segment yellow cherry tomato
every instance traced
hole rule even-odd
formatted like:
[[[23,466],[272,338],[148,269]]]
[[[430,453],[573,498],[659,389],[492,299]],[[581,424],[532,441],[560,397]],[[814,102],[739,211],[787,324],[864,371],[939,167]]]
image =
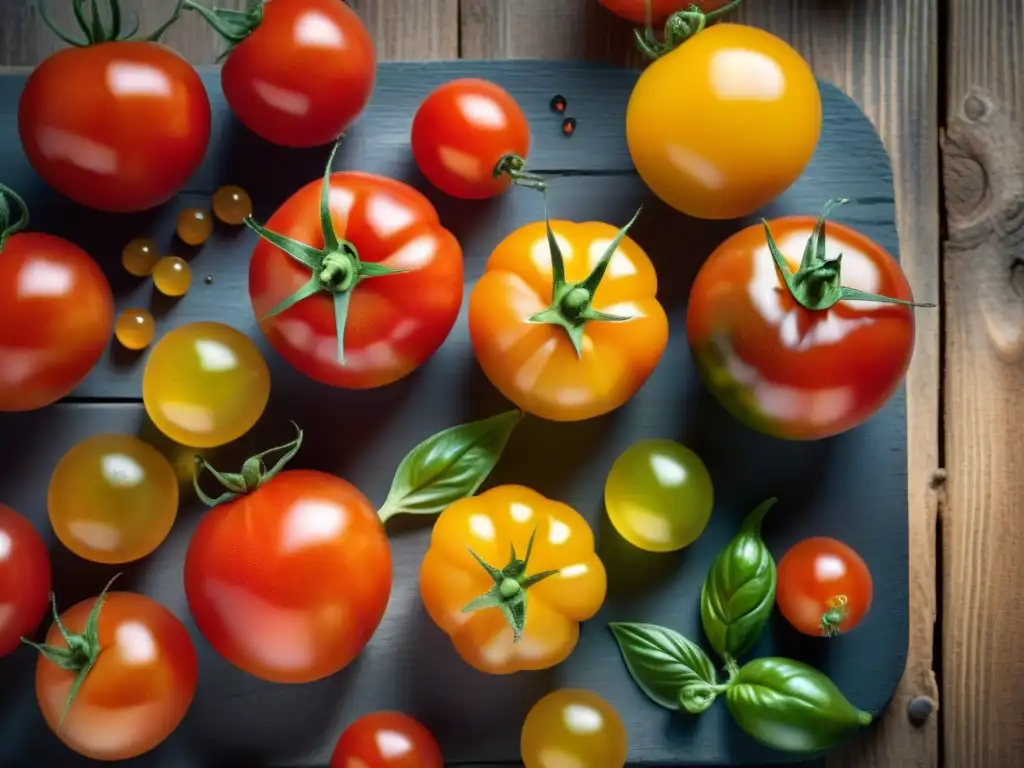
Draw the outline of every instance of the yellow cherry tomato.
[[[116,319],[114,332],[119,343],[127,349],[137,351],[144,349],[151,344],[155,336],[155,320],[150,312],[144,309],[136,308],[130,308],[121,312]]]
[[[680,212],[703,219],[728,219],[750,215],[773,200],[797,180],[812,157],[821,129],[821,101],[817,82],[807,62],[786,42],[764,30],[739,24],[719,23],[709,26],[650,64],[637,80],[627,108],[626,134],[629,151],[639,175],[657,196]]]
[[[165,540],[176,520],[179,498],[178,481],[168,459],[153,447],[133,436],[120,434],[104,434],[85,439],[68,451],[58,463],[50,479],[47,497],[48,514],[55,534],[70,551],[87,560],[107,564],[127,563],[147,556]]]
[[[243,224],[245,219],[252,214],[253,206],[249,194],[242,188],[230,185],[222,187],[215,192],[212,201],[212,207],[214,215],[223,222],[230,225],[239,226]]]
[[[560,689],[547,694],[532,707],[524,722],[521,733],[521,755],[525,768],[624,768],[628,747],[626,729],[618,713],[605,699],[593,692],[579,689]]]
[[[146,277],[152,274],[154,267],[159,259],[157,244],[151,238],[137,238],[127,243],[122,252],[122,264],[126,271],[137,277]]]
[[[566,659],[578,643],[579,624],[595,615],[604,602],[607,586],[605,569],[594,549],[594,538],[588,522],[575,510],[523,486],[503,485],[451,505],[437,519],[420,574],[421,595],[430,618],[451,638],[456,650],[465,661],[480,671],[495,674],[550,668]]]
[[[219,446],[241,437],[255,425],[266,407],[270,390],[270,375],[265,361],[254,343],[246,336],[233,328],[217,322],[197,322],[182,326],[164,335],[150,353],[143,376],[143,401],[148,415],[158,429],[171,439],[185,446],[207,448]]]
[[[713,494],[711,478],[703,462],[693,451],[674,441],[658,439],[637,442],[620,455],[611,468],[605,484],[605,504],[610,521],[621,536],[636,547],[653,552],[666,552],[679,550],[691,544],[703,533],[712,512]]]
[[[204,210],[196,208],[188,208],[180,212],[177,219],[176,231],[179,238],[189,246],[200,246],[209,239],[213,231],[213,222],[210,213]]]
[[[159,260],[153,270],[152,277],[157,290],[169,297],[179,297],[185,295],[191,286],[192,278],[192,271],[188,262],[178,256],[166,256]]]

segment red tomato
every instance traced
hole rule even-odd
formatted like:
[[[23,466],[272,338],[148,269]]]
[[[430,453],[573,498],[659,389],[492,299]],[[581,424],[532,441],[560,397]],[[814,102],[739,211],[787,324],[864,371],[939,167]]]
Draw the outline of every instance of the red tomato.
[[[36,693],[44,719],[61,741],[74,751],[97,760],[111,761],[128,759],[150,751],[166,739],[179,725],[194,698],[198,675],[197,657],[190,636],[181,622],[166,608],[144,595],[116,591],[81,602],[61,614],[60,621],[69,632],[77,636],[74,645],[65,641],[56,622],[50,628],[36,668]],[[70,669],[62,668],[52,656],[65,655],[71,646]],[[98,610],[98,632],[88,634],[88,619]],[[81,681],[77,694],[72,695],[72,687],[78,677]]]
[[[234,45],[222,69],[221,78],[225,98],[239,120],[258,135],[275,144],[292,147],[311,147],[334,142],[364,109],[374,88],[376,59],[372,38],[355,11],[339,0],[268,0],[254,5],[247,22],[239,29],[237,20],[226,27],[218,15],[207,11],[202,15]]]
[[[844,543],[829,537],[813,537],[801,541],[788,550],[778,564],[776,600],[779,610],[790,624],[802,633],[814,636],[832,636],[850,631],[859,624],[870,608],[873,595],[873,583],[868,567],[856,551]]]
[[[429,182],[448,195],[465,199],[479,199],[492,197],[506,190],[515,179],[526,185],[539,186],[539,179],[521,171],[531,143],[528,122],[517,102],[501,87],[489,81],[469,78],[450,81],[435,89],[419,107],[413,121],[411,139],[413,155],[419,168]]]
[[[279,208],[264,228],[247,219],[252,228],[266,236],[268,230],[291,241],[289,254],[263,237],[252,254],[249,277],[249,290],[254,312],[271,344],[292,366],[315,380],[338,387],[358,389],[384,386],[405,377],[428,359],[448,337],[460,310],[463,294],[463,262],[461,248],[455,236],[440,224],[436,210],[420,192],[399,181],[366,173],[346,172],[325,175],[324,184],[329,184],[329,215],[334,232],[324,233],[321,226],[322,184],[316,181],[299,190]],[[326,247],[327,236],[339,238],[336,247]],[[338,318],[345,329],[338,339]]]
[[[54,189],[83,205],[107,212],[132,212],[150,209],[169,200],[181,189],[203,161],[210,135],[211,111],[208,95],[196,71],[182,58],[164,46],[151,42],[119,41],[62,50],[46,59],[29,77],[18,105],[18,124],[22,145],[34,170]]]
[[[899,386],[911,360],[914,343],[914,316],[909,305],[857,300],[848,292],[840,293],[841,286],[910,303],[913,298],[906,278],[897,262],[883,248],[850,227],[818,220],[805,215],[771,220],[770,228],[788,272],[796,274],[794,290],[788,288],[770,250],[763,225],[752,225],[725,240],[704,263],[691,288],[687,320],[688,338],[704,381],[721,403],[743,422],[772,436],[794,439],[819,439],[854,428],[880,409]],[[807,269],[801,269],[800,251]]]
[[[599,0],[600,4],[607,8],[618,16],[638,24],[643,24],[646,20],[646,8],[649,2],[651,9],[651,20],[654,25],[664,24],[668,17],[674,12],[686,10],[692,5],[707,13],[720,9],[733,0]]]
[[[385,711],[370,714],[362,717],[351,724],[340,737],[331,759],[330,768],[444,768],[444,761],[440,748],[431,733],[418,721],[402,713]]]
[[[0,503],[0,658],[17,649],[21,637],[32,635],[40,623],[48,605],[52,579],[50,558],[43,540],[31,523],[12,509]]]
[[[68,395],[95,367],[110,339],[114,321],[114,304],[110,284],[94,260],[82,249],[59,237],[34,233],[17,233],[27,219],[11,224],[0,212],[0,411],[28,411],[44,407]],[[0,195],[6,194],[18,205],[24,205],[18,197],[0,185]],[[5,238],[4,231],[16,233]]]
[[[186,597],[197,627],[218,653],[240,669],[267,681],[289,683],[311,682],[333,674],[347,666],[360,653],[378,627],[388,602],[392,580],[390,548],[383,526],[367,498],[348,482],[322,472],[299,470],[276,472],[276,468],[252,483],[250,492],[228,498],[203,517],[187,549],[184,567]],[[301,438],[288,447],[297,451]]]

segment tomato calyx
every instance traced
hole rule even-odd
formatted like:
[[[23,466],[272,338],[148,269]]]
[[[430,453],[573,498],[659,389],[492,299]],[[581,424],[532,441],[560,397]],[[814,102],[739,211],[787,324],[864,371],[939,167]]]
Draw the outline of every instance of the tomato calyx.
[[[804,251],[799,269],[794,273],[776,244],[767,221],[762,219],[768,246],[780,276],[795,301],[804,308],[813,311],[827,310],[842,300],[853,300],[895,304],[911,307],[935,307],[934,303],[920,303],[868,293],[841,285],[841,271],[842,253],[834,259],[826,259],[826,219],[834,210],[851,201],[845,198],[837,198],[827,201],[818,217]]]
[[[30,219],[29,210],[23,198],[10,188],[0,182],[0,254],[3,251],[7,238],[25,229],[28,225]],[[12,209],[8,197],[18,211],[18,218],[11,220]]]
[[[52,20],[46,10],[46,0],[40,0],[38,7],[40,17],[53,33],[64,42],[74,47],[85,47],[102,43],[121,42],[133,39],[155,42],[179,19],[186,0],[177,0],[175,7],[170,16],[156,30],[141,38],[135,37],[139,31],[139,23],[137,15],[130,27],[126,28],[120,0],[107,0],[108,17],[105,21],[100,10],[99,0],[90,0],[88,13],[85,0],[72,0],[72,8],[79,28],[85,39],[78,39],[62,31]]]
[[[630,316],[613,315],[593,309],[592,302],[609,264],[617,249],[640,214],[642,207],[624,227],[620,229],[591,272],[584,280],[574,283],[567,282],[565,278],[564,259],[551,227],[549,217],[545,214],[546,233],[551,254],[553,279],[551,305],[546,309],[530,317],[529,322],[556,325],[565,330],[578,358],[582,353],[582,342],[585,325],[589,321],[622,322],[630,320]]]
[[[821,635],[824,637],[836,637],[840,632],[839,626],[845,618],[848,610],[848,598],[844,595],[837,595],[829,598],[826,602],[827,612],[822,616],[821,623]]]
[[[268,230],[250,215],[244,221],[245,225],[298,262],[311,270],[312,276],[307,283],[266,313],[259,321],[273,317],[289,309],[296,304],[320,292],[325,292],[333,296],[338,350],[337,354],[340,365],[345,363],[344,334],[352,291],[365,279],[404,273],[408,270],[390,268],[378,263],[360,261],[355,244],[338,237],[334,227],[330,210],[331,171],[334,158],[341,143],[340,138],[332,149],[324,174],[319,214],[325,246],[320,249]]]
[[[546,184],[540,175],[529,172],[525,170],[526,163],[524,158],[515,154],[508,154],[500,158],[493,171],[493,177],[498,178],[504,174],[508,175],[513,184],[545,193],[547,188]]]
[[[298,435],[294,440],[282,445],[274,447],[246,459],[240,473],[229,473],[219,472],[204,458],[197,455],[193,461],[193,487],[198,499],[211,508],[253,492],[273,479],[297,454],[303,442],[303,430],[292,421]],[[199,486],[199,479],[203,469],[208,470],[226,491],[216,498],[209,497]],[[269,455],[282,451],[285,453],[269,469],[264,461]]]
[[[252,0],[247,10],[239,10],[216,8],[209,8],[193,0],[183,0],[184,9],[198,13],[220,37],[224,40],[227,45],[226,49],[222,52],[218,60],[223,59],[236,46],[243,41],[257,29],[263,20],[263,5],[262,0]]]
[[[690,5],[688,9],[675,12],[667,18],[663,30],[662,41],[658,40],[651,21],[651,4],[649,0],[646,4],[646,24],[644,29],[633,29],[637,46],[642,53],[652,59],[660,58],[703,30],[707,25],[740,6],[744,0],[736,0],[714,11],[705,12],[695,5]]]
[[[473,600],[463,608],[462,612],[467,613],[498,607],[512,629],[514,642],[520,642],[525,627],[527,608],[527,590],[544,579],[560,574],[558,570],[553,570],[527,575],[528,564],[532,553],[536,532],[536,527],[530,537],[525,558],[519,560],[514,545],[510,543],[510,560],[502,569],[491,566],[471,549],[469,551],[474,558],[487,572],[495,583],[488,592]]]
[[[97,598],[88,616],[82,633],[72,633],[62,624],[56,603],[55,594],[51,592],[50,596],[55,622],[67,647],[60,647],[37,643],[22,637],[21,641],[40,652],[47,660],[65,670],[75,674],[75,678],[69,690],[67,701],[58,725],[59,730],[76,698],[83,683],[95,665],[102,650],[98,635],[98,624],[99,616],[109,589],[120,574],[116,574],[107,584]]]

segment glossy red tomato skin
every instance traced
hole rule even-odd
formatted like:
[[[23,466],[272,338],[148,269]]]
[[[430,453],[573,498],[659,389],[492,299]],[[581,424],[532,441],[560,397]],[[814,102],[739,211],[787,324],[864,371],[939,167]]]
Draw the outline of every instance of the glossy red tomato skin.
[[[21,637],[31,637],[42,620],[47,608],[52,584],[51,562],[45,544],[34,526],[26,519],[9,507],[0,503],[0,657],[6,656],[18,647]]]
[[[682,10],[687,10],[693,4],[708,14],[728,4],[731,0],[650,0],[652,25],[662,25],[672,13]],[[599,0],[600,4],[619,16],[635,23],[642,24],[646,22],[646,5],[649,0]]]
[[[368,499],[353,486],[340,478],[316,471],[292,470],[283,472],[251,494],[223,504],[204,514],[187,551],[184,570],[186,596],[197,627],[218,653],[240,669],[270,682],[301,683],[319,680],[344,668],[360,653],[378,627],[388,602],[392,580],[390,547],[382,525]]]
[[[147,210],[168,201],[182,188],[203,161],[210,137],[211,111],[208,95],[196,71],[182,58],[168,48],[156,43],[127,41],[64,49],[47,58],[30,76],[19,102],[18,125],[22,144],[32,166],[50,186],[80,204],[105,212],[123,213]]]
[[[704,382],[723,405],[745,424],[774,437],[802,440],[821,439],[853,429],[878,411],[899,387],[910,363],[914,345],[914,312],[906,306],[842,300],[827,311],[809,311],[798,305],[783,285],[767,247],[763,226],[754,224],[725,240],[704,263],[691,288],[687,319],[688,338]],[[828,223],[826,231],[828,257],[843,253],[842,285],[907,301],[914,300],[906,276],[891,255],[860,232],[836,223]],[[816,219],[796,215],[770,221],[771,231],[792,269],[796,269]]]
[[[845,598],[846,613],[837,630],[842,634],[855,628],[869,611],[873,598],[873,581],[867,565],[858,553],[845,543],[829,537],[810,537],[797,543],[785,553],[778,563],[777,576],[777,604],[781,613],[791,625],[803,634],[818,637],[821,633],[821,618],[833,607],[830,601],[839,596]]]
[[[501,87],[489,81],[475,78],[465,78],[447,82],[433,91],[418,108],[413,122],[411,138],[413,155],[420,170],[434,186],[451,196],[464,199],[482,199],[499,195],[511,185],[511,179],[506,172],[495,178],[494,169],[504,156],[514,154],[526,160],[530,145],[529,124],[518,103]]]
[[[358,389],[384,386],[405,377],[433,355],[450,333],[461,307],[463,295],[463,261],[461,248],[455,236],[441,225],[433,205],[421,193],[400,181],[365,173],[343,172],[331,175],[332,218],[338,236],[353,242],[361,261],[408,269],[403,273],[367,279],[353,288],[345,333],[346,363],[338,363],[335,316],[332,298],[323,292],[300,302],[284,312],[262,321],[259,325],[273,347],[289,364],[314,380],[336,387]],[[259,319],[310,280],[310,270],[261,238],[250,261],[249,288],[254,315]],[[316,181],[297,191],[267,222],[266,228],[320,249],[324,245],[319,216],[322,181]]]
[[[66,396],[82,382],[99,361],[110,340],[114,321],[114,302],[110,285],[96,262],[82,249],[66,240],[51,235],[23,232],[8,238],[0,255],[0,411],[28,411],[42,408]]]
[[[327,144],[337,139],[364,109],[372,93],[375,80],[376,55],[372,39],[356,12],[339,0],[271,0],[263,5],[263,18],[256,30],[232,50],[224,64],[221,77],[224,94],[235,115],[253,132],[272,143],[289,147],[309,147]]]
[[[332,755],[330,768],[444,768],[444,760],[439,746],[431,733],[417,720],[400,712],[382,711],[366,715],[353,722],[341,736]]]

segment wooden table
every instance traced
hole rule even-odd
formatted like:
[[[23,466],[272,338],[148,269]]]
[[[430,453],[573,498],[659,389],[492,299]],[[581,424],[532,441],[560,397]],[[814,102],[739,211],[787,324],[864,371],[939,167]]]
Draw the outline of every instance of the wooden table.
[[[1019,714],[1019,692],[1024,686],[1024,613],[1017,619],[1024,592],[1024,439],[1024,410],[1019,397],[1024,388],[1024,65],[1024,0],[749,0],[736,19],[768,29],[795,44],[821,76],[837,84],[858,101],[876,125],[892,157],[903,262],[916,294],[924,300],[941,300],[942,312],[918,312],[917,352],[908,378],[911,573],[910,650],[905,675],[885,718],[873,732],[827,760],[830,768],[875,766],[981,768],[1017,764],[1024,741],[1024,723]],[[611,17],[595,0],[351,0],[373,33],[382,59],[583,58],[638,65],[628,25]],[[41,22],[32,0],[0,1],[0,65],[32,66],[60,45]],[[213,34],[189,14],[164,40],[196,63],[212,63],[219,46]],[[140,0],[143,27],[161,17],[170,1]],[[70,20],[70,3],[51,2],[56,19]],[[219,6],[242,8],[248,0],[220,0]],[[934,712],[913,724],[909,707],[918,713]]]

